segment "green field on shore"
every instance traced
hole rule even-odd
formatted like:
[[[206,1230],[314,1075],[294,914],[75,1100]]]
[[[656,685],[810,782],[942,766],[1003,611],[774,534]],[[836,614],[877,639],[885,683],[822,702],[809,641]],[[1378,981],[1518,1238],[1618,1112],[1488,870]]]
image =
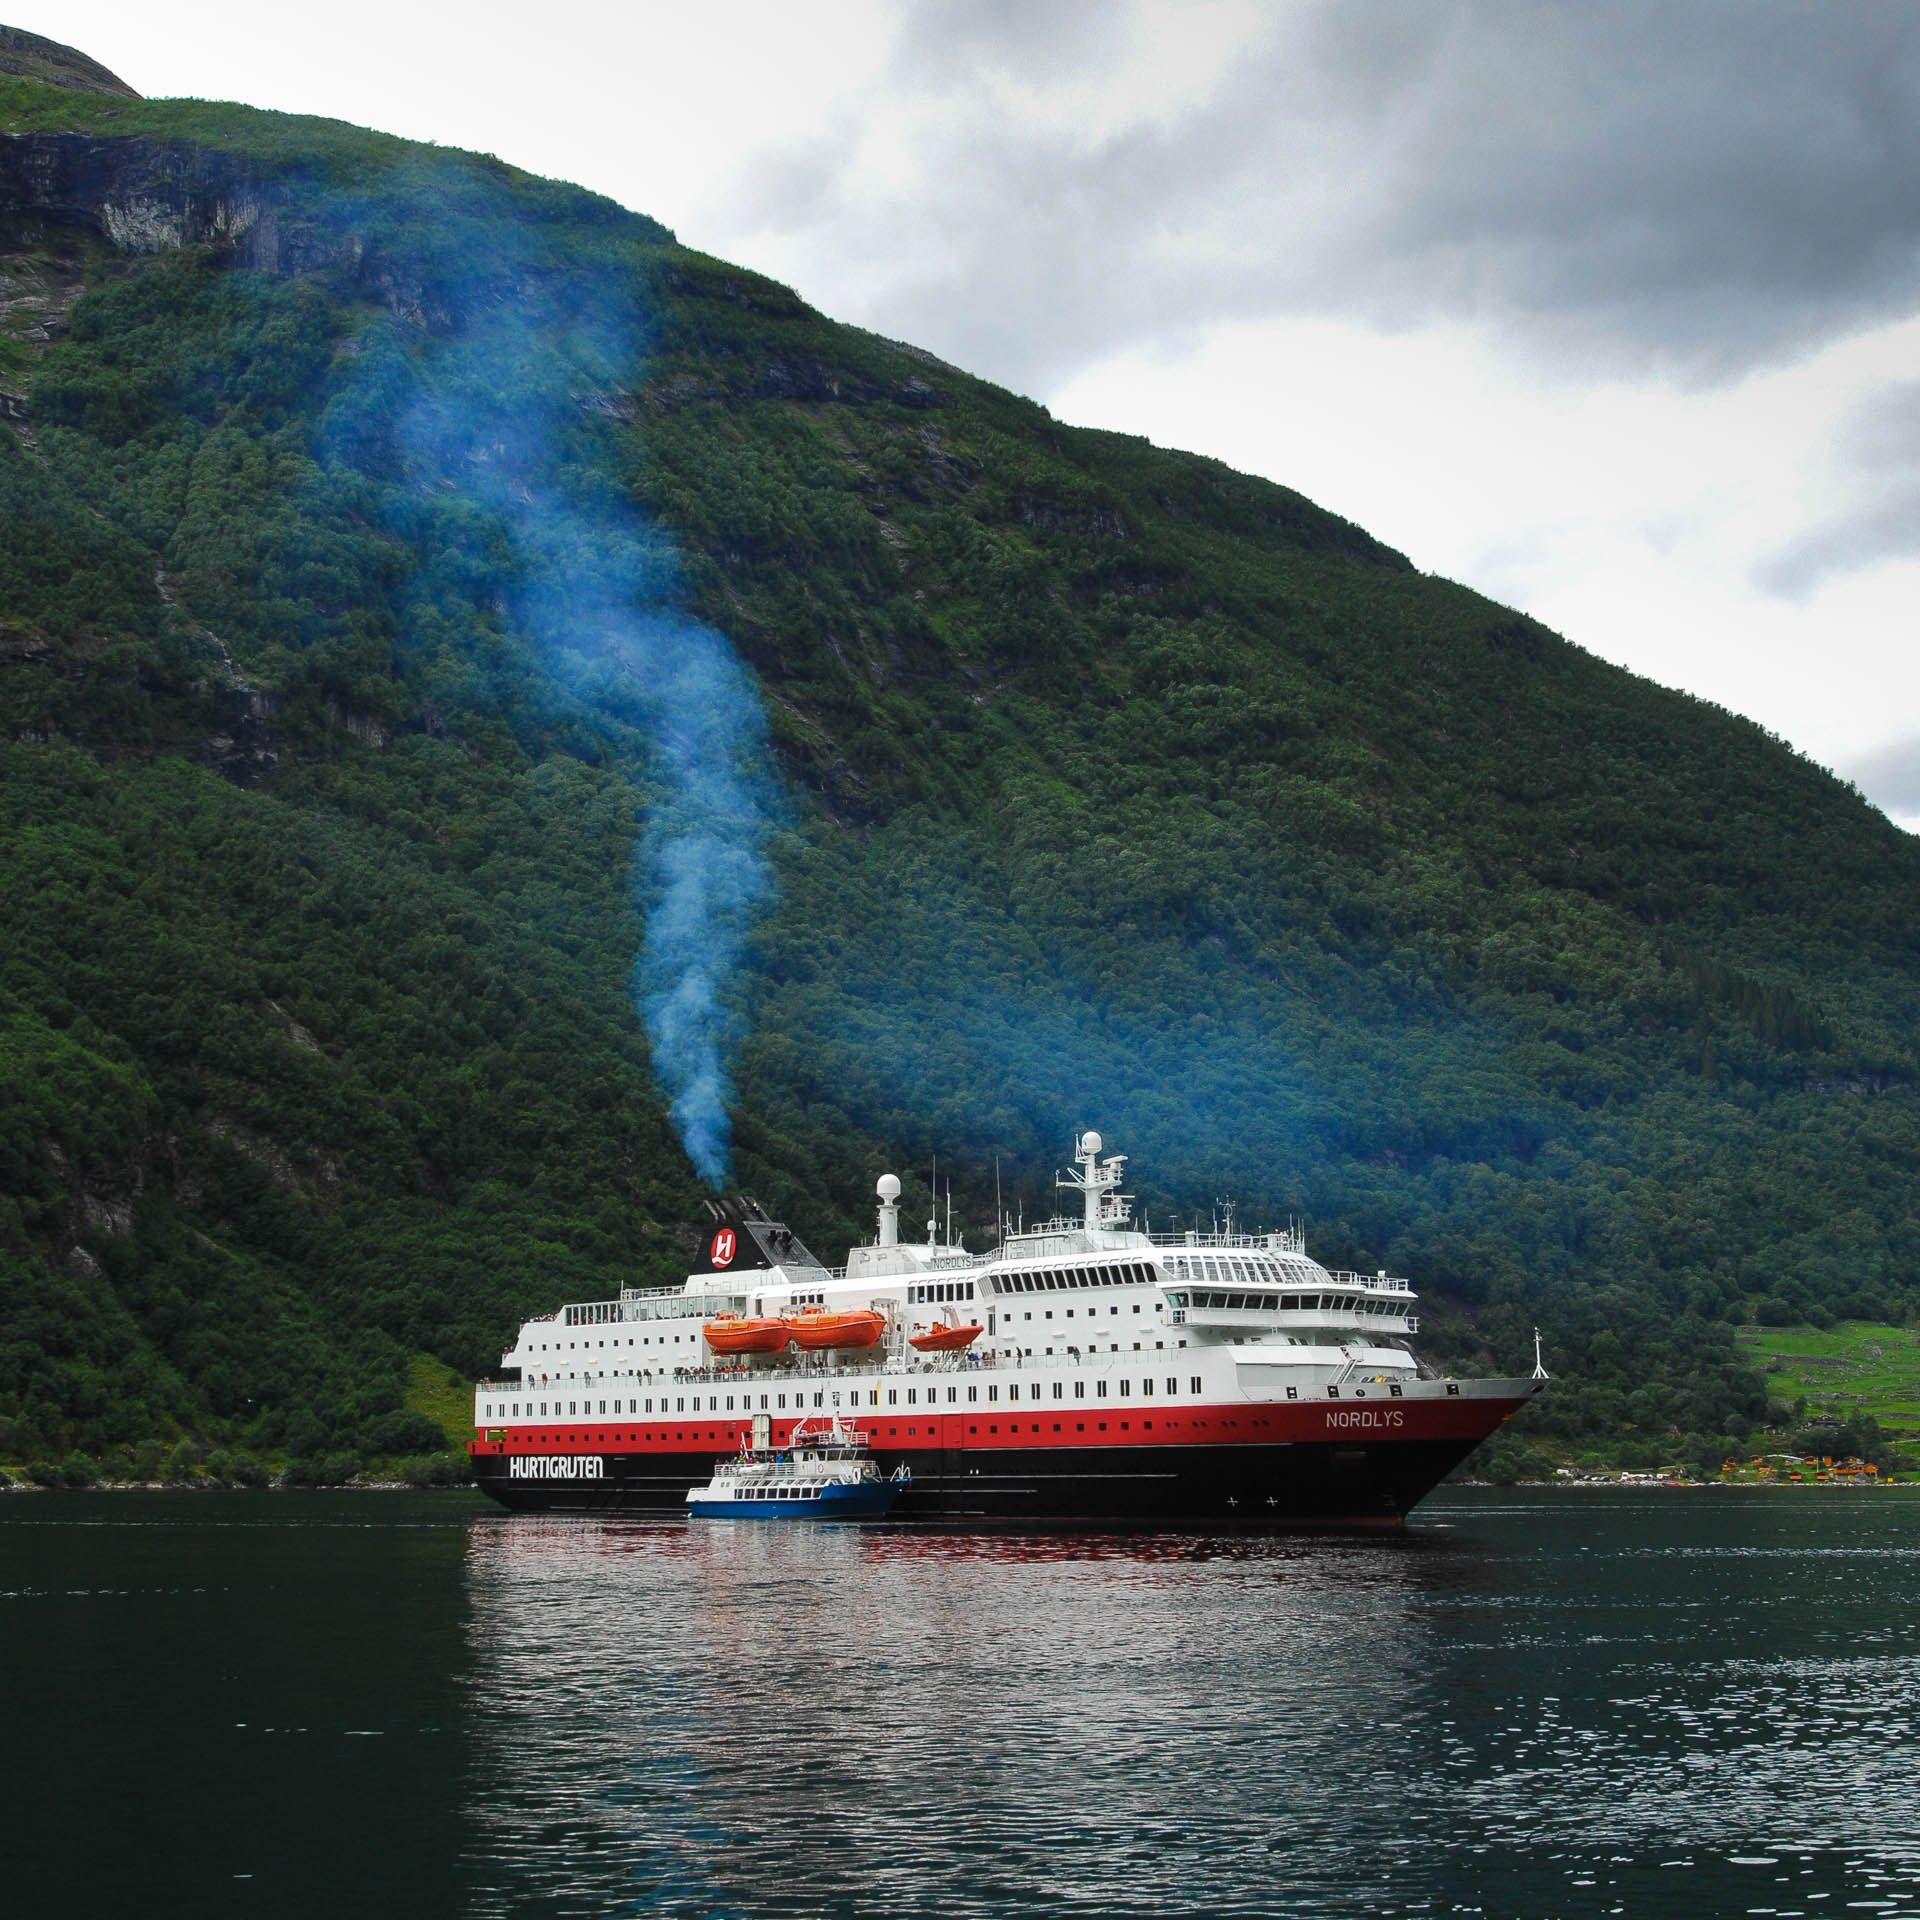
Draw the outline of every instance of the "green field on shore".
[[[1765,1374],[1771,1399],[1791,1401],[1804,1395],[1811,1411],[1825,1410],[1843,1418],[1855,1412],[1869,1412],[1887,1428],[1920,1433],[1920,1330],[1855,1320],[1840,1322],[1830,1329],[1742,1326],[1736,1335],[1741,1354]]]

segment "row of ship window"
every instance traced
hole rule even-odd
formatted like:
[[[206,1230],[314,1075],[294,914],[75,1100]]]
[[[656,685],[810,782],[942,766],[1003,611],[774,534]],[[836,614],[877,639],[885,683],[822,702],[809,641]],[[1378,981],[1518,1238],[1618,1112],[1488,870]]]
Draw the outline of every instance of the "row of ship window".
[[[482,1420],[524,1417],[594,1417],[595,1402],[527,1401],[523,1417],[521,1401],[485,1403]],[[887,1406],[899,1406],[903,1390],[907,1406],[938,1406],[940,1388],[885,1388]],[[705,1395],[706,1411],[754,1411],[754,1394]],[[658,1397],[659,1414],[701,1412],[701,1395]],[[613,1416],[655,1413],[655,1398],[623,1401],[617,1397],[610,1405]],[[1111,1384],[1117,1384],[1118,1398],[1132,1397],[1134,1382],[1124,1377],[1116,1383],[1094,1380],[1094,1399],[1108,1398]],[[788,1411],[788,1393],[758,1394],[759,1411]],[[849,1390],[847,1403],[858,1407],[865,1392],[869,1405],[881,1406],[881,1388]],[[1048,1383],[1027,1382],[1027,1399],[1040,1401]],[[1019,1402],[1023,1383],[1007,1383],[1005,1393],[1008,1402]],[[1139,1381],[1140,1397],[1153,1397],[1156,1383],[1150,1376]],[[984,1398],[990,1405],[1002,1398],[1000,1384],[987,1385]],[[1164,1386],[1165,1397],[1178,1397],[1179,1380],[1167,1375]],[[806,1392],[791,1394],[793,1410],[805,1410],[809,1403]],[[1072,1381],[1073,1399],[1087,1399],[1087,1381]],[[967,1403],[978,1403],[983,1395],[980,1386],[968,1385],[965,1390]],[[810,1398],[813,1409],[826,1407],[826,1390],[815,1390]],[[1066,1398],[1064,1381],[1050,1382],[1053,1400]],[[1190,1376],[1189,1391],[1197,1396],[1204,1390],[1201,1376]],[[946,1387],[946,1403],[958,1405],[961,1388]],[[609,1402],[598,1402],[598,1415],[609,1414]],[[833,1406],[842,1406],[842,1394],[833,1392]]]
[[[1290,1263],[1259,1254],[1233,1255],[1171,1255],[1165,1262],[1168,1276],[1177,1281],[1196,1281],[1204,1283],[1233,1282],[1256,1285],[1301,1285],[1320,1276],[1312,1262]]]
[[[624,1343],[630,1346],[651,1346],[654,1342],[650,1336],[635,1337],[629,1336]],[[566,1345],[569,1350],[575,1350],[581,1343],[592,1348],[593,1342],[579,1343],[569,1341]],[[699,1336],[690,1332],[686,1337],[688,1344],[697,1344]],[[658,1343],[664,1347],[668,1342],[668,1337],[662,1333]],[[677,1334],[672,1337],[672,1344],[681,1344],[681,1336]],[[551,1350],[560,1351],[560,1342],[554,1341]],[[538,1349],[543,1352],[549,1350],[548,1344],[543,1342]],[[616,1348],[622,1343],[618,1337],[612,1342]],[[603,1349],[608,1342],[602,1340],[598,1343]]]
[[[1173,1309],[1344,1312],[1371,1315],[1402,1316],[1408,1309],[1405,1301],[1377,1300],[1361,1296],[1325,1294],[1286,1294],[1180,1290],[1168,1293],[1169,1304]]]
[[[1067,1289],[1141,1284],[1152,1285],[1155,1278],[1153,1268],[1143,1263],[1130,1262],[1077,1268],[1006,1274],[992,1277],[989,1283],[997,1294],[1049,1292]]]
[[[1399,1316],[1407,1312],[1405,1302],[1377,1300],[1361,1296],[1328,1294],[1287,1294],[1180,1290],[1168,1294],[1169,1305],[1176,1310],[1310,1311],[1355,1313],[1364,1315]],[[1145,1281],[1151,1277],[1147,1268],[1130,1266],[1115,1268],[1103,1267],[1082,1270],[1005,1276],[992,1281],[1000,1293],[1055,1291],[1065,1287],[1120,1284],[1098,1276],[1120,1274]],[[910,1303],[925,1304],[975,1298],[972,1281],[919,1284],[908,1289]],[[651,1336],[629,1336],[624,1343],[631,1347],[653,1345]],[[685,1337],[689,1344],[697,1343],[698,1336],[689,1332]],[[671,1344],[682,1344],[682,1335],[671,1335]],[[662,1333],[658,1343],[665,1347],[670,1338]],[[577,1350],[579,1343],[569,1341],[568,1348]],[[541,1343],[540,1351],[549,1351],[548,1343]],[[1117,1303],[1108,1310],[1118,1315]]]

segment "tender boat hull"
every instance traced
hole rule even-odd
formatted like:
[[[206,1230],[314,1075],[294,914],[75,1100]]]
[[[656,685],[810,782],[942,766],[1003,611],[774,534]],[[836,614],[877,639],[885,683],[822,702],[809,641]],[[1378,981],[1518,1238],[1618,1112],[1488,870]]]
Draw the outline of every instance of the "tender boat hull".
[[[793,1345],[803,1351],[863,1350],[876,1346],[886,1330],[885,1317],[875,1312],[861,1310],[838,1313],[807,1314],[787,1321],[785,1325]]]
[[[786,1322],[777,1318],[724,1318],[706,1323],[702,1330],[704,1340],[711,1351],[720,1356],[769,1355],[782,1351],[787,1342],[790,1331]]]
[[[688,1499],[686,1509],[692,1518],[721,1520],[820,1521],[885,1517],[893,1505],[897,1489],[892,1482],[885,1481],[822,1485],[814,1496],[805,1500],[745,1499]]]
[[[910,1335],[908,1345],[923,1353],[937,1353],[962,1351],[973,1344],[985,1330],[981,1324],[969,1324],[963,1326],[943,1327]]]

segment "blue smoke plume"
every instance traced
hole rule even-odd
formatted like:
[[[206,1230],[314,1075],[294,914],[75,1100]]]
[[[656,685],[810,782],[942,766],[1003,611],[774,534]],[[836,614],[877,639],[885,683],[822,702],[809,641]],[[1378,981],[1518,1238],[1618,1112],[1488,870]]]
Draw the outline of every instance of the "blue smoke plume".
[[[358,370],[330,410],[330,451],[383,482],[388,517],[420,559],[405,641],[418,653],[445,647],[448,601],[487,632],[458,637],[467,658],[515,636],[534,651],[540,672],[516,679],[512,699],[576,704],[630,739],[650,785],[632,875],[646,930],[630,980],[676,1129],[700,1177],[717,1188],[730,1177],[729,1050],[736,1024],[732,992],[753,918],[772,887],[764,847],[780,806],[767,749],[767,716],[753,676],[724,635],[681,612],[679,569],[671,544],[631,497],[624,474],[634,455],[618,428],[631,414],[646,334],[629,261],[556,261],[500,217],[483,229],[491,258],[454,267],[443,208],[431,287],[442,317],[427,330],[379,320],[357,342]]]
[[[636,713],[645,724],[656,791],[645,815],[633,876],[647,925],[631,981],[675,1127],[700,1177],[717,1188],[728,1180],[731,1140],[726,1052],[736,1021],[730,994],[754,916],[772,884],[762,848],[773,821],[774,794],[767,771],[765,710],[753,679],[725,636],[658,603],[672,557],[644,526],[605,522],[549,494],[510,488],[502,511],[525,570],[512,602],[513,618],[565,684],[608,711]]]

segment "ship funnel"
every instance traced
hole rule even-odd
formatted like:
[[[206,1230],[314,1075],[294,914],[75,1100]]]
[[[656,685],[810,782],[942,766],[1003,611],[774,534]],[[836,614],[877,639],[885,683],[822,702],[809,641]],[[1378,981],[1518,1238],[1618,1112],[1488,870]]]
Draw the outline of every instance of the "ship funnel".
[[[885,1173],[877,1181],[876,1192],[880,1202],[878,1210],[878,1244],[884,1248],[898,1245],[899,1227],[898,1201],[901,1191],[900,1179],[892,1173]]]

